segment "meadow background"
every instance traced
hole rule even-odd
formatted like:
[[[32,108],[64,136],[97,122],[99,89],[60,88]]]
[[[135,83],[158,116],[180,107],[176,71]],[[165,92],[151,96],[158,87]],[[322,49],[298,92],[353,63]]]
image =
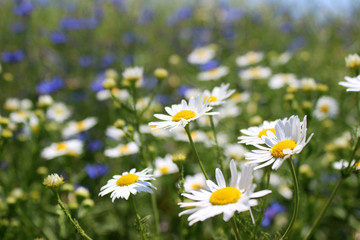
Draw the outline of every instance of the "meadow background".
[[[164,113],[164,106],[179,103],[190,89],[210,90],[222,83],[228,83],[236,92],[232,99],[235,109],[225,109],[224,117],[215,118],[220,147],[227,166],[230,159],[235,158],[239,165],[245,161],[242,152],[228,153],[228,146],[237,144],[241,129],[293,115],[308,116],[309,133],[315,133],[314,137],[295,162],[300,184],[300,213],[288,239],[303,239],[342,173],[333,167],[333,162],[350,158],[355,129],[358,125],[357,96],[337,84],[347,76],[356,76],[359,72],[346,68],[344,58],[360,49],[360,23],[357,19],[360,9],[357,1],[329,1],[335,5],[301,1],[294,5],[280,1],[258,1],[251,3],[244,1],[143,1],[101,0],[94,1],[0,0],[0,93],[1,116],[8,118],[13,111],[4,106],[9,98],[28,99],[32,104],[29,110],[38,118],[37,124],[29,126],[28,122],[9,124],[2,122],[0,164],[0,239],[81,239],[56,205],[54,194],[42,184],[44,177],[55,172],[63,176],[66,183],[60,194],[73,216],[92,239],[135,239],[139,237],[135,225],[135,218],[126,200],[118,199],[112,203],[109,196],[99,197],[100,188],[114,175],[135,168],[140,171],[146,167],[154,167],[155,158],[181,152],[187,155],[184,165],[185,176],[200,172],[187,140],[177,139],[176,134],[160,135],[138,131],[125,110],[110,99],[100,101],[97,97],[106,71],[111,68],[119,74],[117,86],[121,86],[121,74],[126,67],[139,66],[144,67],[144,82],[137,92],[139,107],[146,110],[138,124],[145,126],[154,119],[153,113]],[[155,234],[151,194],[141,193],[135,197],[137,208],[146,226],[150,239],[233,239],[230,226],[219,216],[191,226],[181,224],[179,202],[179,173],[159,176],[153,183],[157,187],[155,201],[159,212],[160,234]],[[273,193],[266,197],[265,216],[254,235],[249,213],[239,214],[240,231],[244,239],[277,239],[285,229],[291,216],[292,202],[292,183],[289,171],[284,166],[273,174],[274,181],[269,188]],[[355,173],[344,182],[315,234],[313,239],[360,239],[359,176]],[[75,136],[84,143],[83,152],[74,156],[62,156],[49,160],[41,156],[42,149],[63,139],[61,132],[67,122],[59,123],[47,118],[46,108],[37,105],[39,95],[50,94],[55,102],[64,102],[72,112],[69,120],[79,121],[89,117],[97,117],[97,123],[94,127]],[[298,79],[313,78],[318,86],[313,89],[271,89],[268,85],[269,78],[245,81],[238,74],[241,69],[236,63],[236,58],[251,51],[264,52],[264,58],[259,65],[269,67],[273,75],[280,73],[294,73]],[[142,135],[142,145],[139,153],[113,158],[104,155],[105,150],[130,141],[124,137],[114,140],[106,136],[106,129],[119,119],[125,120],[124,132],[133,137],[135,133]],[[194,123],[191,129],[203,132],[204,136],[195,143],[212,180],[217,166],[216,152],[210,124]],[[318,119],[312,115],[317,101],[322,96],[332,96],[339,103],[339,112],[335,118]],[[193,49],[210,44],[217,50],[214,65],[192,65],[186,59]],[[200,81],[197,74],[218,65],[228,66],[230,72],[220,80]],[[166,69],[170,75],[160,83],[153,73],[159,67]],[[255,179],[258,190],[265,189],[266,181],[261,175]],[[144,107],[159,84],[160,86],[149,108]],[[291,57],[283,63],[278,57],[287,52]],[[254,213],[259,217],[260,205]]]

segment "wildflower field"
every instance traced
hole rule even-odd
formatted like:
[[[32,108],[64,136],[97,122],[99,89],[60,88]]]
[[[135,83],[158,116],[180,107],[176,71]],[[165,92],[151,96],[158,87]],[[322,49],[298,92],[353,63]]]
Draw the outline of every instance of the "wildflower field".
[[[222,239],[314,239],[360,239],[360,127],[360,74],[360,24],[357,18],[360,12],[360,4],[354,1],[348,12],[340,14],[325,13],[321,8],[295,15],[292,8],[275,1],[260,1],[254,5],[243,1],[205,1],[103,0],[85,1],[63,0],[0,0],[0,239]]]

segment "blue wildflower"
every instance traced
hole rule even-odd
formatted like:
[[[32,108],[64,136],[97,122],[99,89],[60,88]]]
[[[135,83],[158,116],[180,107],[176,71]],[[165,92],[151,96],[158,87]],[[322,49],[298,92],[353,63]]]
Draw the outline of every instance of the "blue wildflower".
[[[106,55],[102,58],[101,65],[103,67],[108,67],[112,65],[115,61],[115,56],[112,54],[108,54]]]
[[[3,62],[8,63],[17,63],[21,61],[25,58],[25,55],[23,51],[21,50],[16,50],[12,52],[10,51],[5,51],[1,53],[1,57]]]
[[[15,33],[16,34],[20,33],[24,31],[25,31],[26,27],[23,23],[19,22],[15,22],[11,24],[11,32]]]
[[[51,42],[54,44],[65,44],[67,41],[67,37],[64,33],[58,32],[53,32],[50,37]]]
[[[89,177],[89,178],[94,179],[98,178],[105,175],[109,171],[109,167],[107,165],[103,164],[96,163],[94,164],[87,164],[85,167],[86,172]]]
[[[285,211],[286,210],[284,206],[277,202],[274,202],[265,210],[263,219],[261,225],[264,227],[269,227],[272,221],[276,215]]]
[[[47,79],[37,85],[36,89],[39,94],[49,94],[57,91],[63,88],[63,81],[61,77],[57,76],[56,76],[51,80]]]
[[[26,16],[30,14],[33,11],[34,7],[33,3],[31,1],[23,0],[24,1],[20,1],[19,4],[15,5],[13,9],[14,14],[18,15],[19,16]]]
[[[102,84],[105,79],[105,73],[101,73],[99,74],[98,74],[96,78],[90,85],[90,89],[94,92],[98,92],[102,90],[104,90],[104,88]]]
[[[211,60],[206,63],[199,66],[199,70],[203,71],[207,71],[215,68],[219,66],[218,62],[215,60]]]
[[[94,62],[92,58],[93,57],[87,56],[82,56],[78,59],[78,63],[81,64],[79,65],[85,68],[90,66],[93,65],[93,61]]]
[[[101,140],[92,140],[94,141],[90,141],[87,146],[87,149],[91,152],[95,152],[103,149],[104,145],[104,142]]]

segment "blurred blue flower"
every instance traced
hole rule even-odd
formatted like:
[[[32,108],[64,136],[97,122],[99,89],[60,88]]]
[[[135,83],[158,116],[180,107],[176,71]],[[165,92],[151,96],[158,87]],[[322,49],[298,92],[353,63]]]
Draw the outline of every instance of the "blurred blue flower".
[[[19,22],[15,22],[11,24],[11,32],[15,33],[16,34],[20,33],[24,31],[25,31],[26,27],[23,23]]]
[[[189,18],[193,16],[194,11],[191,6],[186,6],[182,8],[181,8],[173,13],[174,14],[169,17],[168,16],[167,23],[169,27],[173,27],[182,20],[190,19]]]
[[[85,142],[89,140],[90,140],[90,135],[89,131],[84,131],[76,135],[76,137],[77,139],[82,141]]]
[[[82,56],[78,59],[78,63],[81,64],[79,65],[85,68],[90,66],[93,65],[94,62],[92,57],[90,56]]]
[[[133,43],[135,40],[135,35],[131,32],[126,32],[122,37],[123,42],[127,44]]]
[[[111,66],[115,61],[115,56],[112,54],[110,53],[108,54],[103,57],[101,62],[101,66],[106,68],[107,67]]]
[[[235,8],[228,6],[222,6],[221,10],[222,10],[223,15],[222,15],[224,19],[223,19],[225,24],[229,24],[234,22],[240,19],[244,16],[244,10],[241,8]]]
[[[207,71],[215,68],[219,66],[218,62],[215,60],[211,60],[206,63],[198,66],[199,70],[202,71]]]
[[[119,12],[126,12],[127,10],[126,5],[124,0],[112,0],[112,3],[116,8]]]
[[[146,25],[151,21],[153,20],[154,16],[154,11],[151,9],[147,8],[143,8],[140,14],[139,15],[138,19],[137,21],[139,25]]]
[[[64,33],[58,32],[53,32],[50,37],[50,39],[52,43],[57,45],[58,44],[65,44],[67,41],[67,37]]]
[[[100,150],[103,149],[104,145],[103,141],[101,140],[93,140],[89,142],[88,141],[87,149],[91,152],[95,152]]]
[[[102,176],[103,176],[108,173],[109,169],[108,165],[96,163],[94,164],[87,164],[85,167],[86,172],[89,177],[89,178],[94,179],[98,178]]]
[[[36,89],[39,94],[49,94],[57,91],[63,88],[63,81],[61,77],[57,76],[56,76],[51,80],[47,79],[37,85]]]
[[[171,103],[171,96],[167,95],[160,94],[156,96],[155,100],[161,104],[164,105],[170,105]]]
[[[287,51],[288,50],[293,52],[296,51],[301,48],[306,44],[306,41],[304,37],[297,37],[299,38],[295,38],[287,47]]]
[[[274,202],[265,210],[263,219],[261,225],[264,227],[269,227],[272,221],[276,215],[285,211],[286,209],[284,206],[277,202]]]
[[[286,33],[290,33],[293,29],[291,22],[285,22],[281,24],[279,28],[280,31]]]
[[[183,85],[179,87],[178,90],[177,89],[179,95],[183,97],[185,97],[185,94],[188,90],[194,88],[192,87],[187,85]]]
[[[156,85],[158,80],[154,77],[144,77],[143,79],[143,83],[142,87],[148,89],[154,89]]]
[[[98,92],[102,90],[104,90],[104,88],[102,84],[105,79],[105,74],[104,72],[99,74],[98,74],[96,78],[90,85],[90,89],[94,92]]]
[[[89,29],[93,29],[97,27],[98,25],[99,24],[97,19],[93,18],[84,19],[72,18],[65,18],[60,21],[60,26],[65,30],[74,30]]]
[[[10,51],[5,51],[1,53],[1,57],[3,62],[8,63],[17,63],[21,61],[25,58],[25,55],[23,51],[21,50],[16,50],[12,52]]]
[[[13,7],[13,13],[19,16],[26,16],[30,14],[33,11],[34,7],[33,3],[31,1],[25,0],[21,0],[23,1],[18,2],[18,4]]]

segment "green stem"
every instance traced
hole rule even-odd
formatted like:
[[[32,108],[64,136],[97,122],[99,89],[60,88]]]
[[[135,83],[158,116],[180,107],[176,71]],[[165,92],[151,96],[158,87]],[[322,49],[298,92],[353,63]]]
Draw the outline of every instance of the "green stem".
[[[154,220],[155,226],[156,236],[159,236],[160,232],[159,221],[159,215],[157,206],[156,201],[156,195],[157,194],[153,193],[151,195],[152,206],[153,210]]]
[[[231,218],[231,222],[234,232],[235,236],[237,240],[241,240],[241,238],[236,222],[235,217],[233,217]]]
[[[130,204],[132,209],[133,209],[136,219],[136,221],[139,233],[141,236],[143,240],[147,240],[148,239],[144,230],[144,228],[141,222],[141,219],[138,213],[137,212],[134,199],[132,194],[130,194]]]
[[[295,202],[294,206],[293,213],[290,223],[287,229],[281,238],[281,240],[285,239],[285,238],[293,226],[294,223],[296,219],[298,213],[299,203],[299,188],[297,179],[294,165],[293,164],[292,159],[287,159],[286,161],[288,162],[289,168],[292,175],[294,187],[295,198]]]
[[[213,116],[211,115],[209,115],[211,126],[214,136],[214,138],[216,146],[218,162],[220,168],[224,174],[225,174],[223,162],[223,156],[220,149],[218,142],[217,136],[215,128],[215,125],[213,120]]]
[[[57,191],[55,190],[54,189],[55,196],[56,194],[57,201],[59,205],[68,219],[74,227],[79,233],[83,238],[84,239],[91,240],[93,239],[89,237],[81,227],[77,221],[71,217],[70,213],[69,212],[65,207],[65,206],[61,200],[59,195]]]
[[[195,145],[192,139],[189,127],[189,125],[188,123],[185,127],[185,130],[187,134],[190,144],[196,156],[201,169],[204,175],[207,181],[209,179],[207,174],[205,170],[201,160],[195,147]]]
[[[111,97],[114,102],[116,102],[121,105],[121,107],[128,111],[128,112],[132,113],[134,111],[131,109],[116,97],[114,95],[112,92],[112,90],[109,90],[110,92]]]
[[[257,229],[263,218],[265,205],[266,205],[267,195],[263,197],[263,202],[262,200],[261,208],[259,216],[256,221],[255,223],[254,234],[255,238],[257,238]],[[267,175],[266,181],[266,185],[265,189],[268,189],[269,187],[270,182],[271,170],[268,168],[266,171],[266,177]]]
[[[157,86],[153,92],[152,90],[152,93],[148,102],[145,108],[140,112],[139,116],[142,117],[144,113],[148,110],[151,105],[151,103],[152,103],[155,96],[158,92],[161,86],[161,84],[163,80],[158,79]]]
[[[182,163],[179,163],[178,166],[180,170],[180,174],[179,193],[178,192],[181,202],[184,202],[184,196],[181,194],[185,192],[184,187],[184,168]],[[184,216],[181,216],[180,223],[180,227],[179,238],[180,240],[184,239],[183,233],[184,223]]]
[[[336,186],[333,190],[330,196],[325,205],[321,211],[307,235],[306,234],[305,240],[311,239],[310,238],[314,232],[314,231],[318,226],[320,222],[324,216],[324,215],[334,198],[338,190],[343,183],[346,178],[344,177],[342,177]]]

